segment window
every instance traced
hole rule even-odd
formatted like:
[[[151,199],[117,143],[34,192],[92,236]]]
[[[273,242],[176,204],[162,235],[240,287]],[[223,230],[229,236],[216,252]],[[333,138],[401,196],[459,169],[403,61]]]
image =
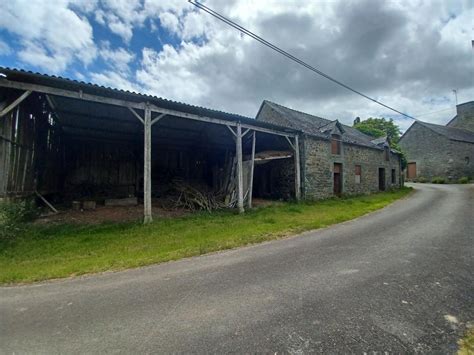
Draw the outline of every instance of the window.
[[[391,174],[391,183],[394,184],[396,183],[396,170],[394,169],[392,169]]]
[[[336,134],[333,134],[331,140],[331,153],[336,155],[340,155],[341,153],[341,136]]]
[[[355,165],[355,182],[356,184],[360,184],[361,180],[361,165]]]
[[[384,147],[385,160],[388,161],[390,160],[390,148],[387,146]]]

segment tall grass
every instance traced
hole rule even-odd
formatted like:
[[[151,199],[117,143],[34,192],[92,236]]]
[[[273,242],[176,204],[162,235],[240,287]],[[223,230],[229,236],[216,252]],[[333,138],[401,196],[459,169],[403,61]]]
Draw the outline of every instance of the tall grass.
[[[411,190],[407,188],[401,190],[343,199],[334,199],[315,202],[287,203],[251,210],[243,214],[237,214],[231,211],[223,211],[212,213],[199,213],[179,218],[159,219],[148,225],[137,223],[107,223],[99,225],[59,225],[47,226],[31,225],[20,235],[14,239],[0,242],[0,283],[29,282],[111,270],[119,270],[188,257],[278,238],[307,230],[320,228],[351,219],[381,208],[408,194]]]

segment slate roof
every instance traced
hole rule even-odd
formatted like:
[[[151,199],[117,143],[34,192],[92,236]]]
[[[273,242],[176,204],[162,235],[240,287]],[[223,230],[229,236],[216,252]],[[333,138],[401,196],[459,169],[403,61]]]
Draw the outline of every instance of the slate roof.
[[[465,129],[450,127],[439,125],[418,121],[413,124],[419,124],[451,140],[472,143],[474,143],[474,132]]]
[[[371,142],[376,145],[381,145],[383,146],[386,142],[387,144],[387,137],[385,136],[381,137],[380,137],[372,140]]]
[[[292,109],[286,107],[267,100],[264,100],[260,109],[259,114],[265,105],[269,107],[277,113],[278,113],[285,123],[285,126],[293,129],[300,130],[307,134],[323,138],[330,139],[330,131],[325,128],[338,123],[338,120],[330,120]],[[350,126],[339,123],[344,128],[344,133],[342,136],[342,141],[348,143],[364,146],[377,149],[383,149],[379,146],[378,146],[372,142],[373,137],[367,135]],[[257,113],[257,121],[259,115]]]

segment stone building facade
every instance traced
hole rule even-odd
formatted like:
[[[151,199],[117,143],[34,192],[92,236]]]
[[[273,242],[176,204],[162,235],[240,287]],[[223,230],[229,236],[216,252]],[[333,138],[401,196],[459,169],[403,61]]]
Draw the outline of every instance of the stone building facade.
[[[318,199],[330,197],[336,194],[364,194],[398,187],[402,185],[400,155],[390,149],[386,139],[374,139],[362,133],[351,127],[341,124],[336,120],[332,121],[291,109],[268,101],[264,101],[257,115],[257,120],[264,121],[302,131],[300,147],[303,198],[309,199]]]
[[[458,115],[446,126],[438,125],[417,121],[407,130],[401,138],[399,143],[406,155],[408,163],[407,172],[407,180],[413,180],[424,178],[430,180],[436,177],[442,177],[449,181],[454,182],[463,177],[474,178],[474,103],[472,102],[458,106]],[[472,130],[464,129],[458,127],[472,127]],[[470,108],[470,114],[466,109]]]
[[[457,113],[455,117],[445,126],[450,127],[465,129],[469,130],[474,132],[474,101],[470,101],[459,105],[457,105]]]

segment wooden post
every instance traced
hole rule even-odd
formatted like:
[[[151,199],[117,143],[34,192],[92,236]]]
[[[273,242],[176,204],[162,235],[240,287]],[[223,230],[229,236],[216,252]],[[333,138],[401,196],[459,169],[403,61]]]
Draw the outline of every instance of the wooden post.
[[[152,222],[152,214],[151,191],[151,143],[152,138],[151,131],[152,127],[151,122],[151,111],[148,104],[145,109],[144,122],[144,223],[146,224]]]
[[[254,130],[252,133],[252,142],[251,163],[250,172],[249,191],[248,195],[247,206],[248,208],[252,208],[252,202],[253,194],[252,196],[253,188],[254,171],[255,157],[255,153],[256,137],[256,133]]]
[[[239,213],[244,213],[243,182],[243,174],[242,151],[242,130],[240,122],[237,125],[236,142],[236,146],[237,168],[238,190],[238,207]]]
[[[299,139],[298,135],[295,135],[294,142],[294,153],[295,175],[295,197],[297,201],[300,201],[301,197],[301,183],[300,162],[300,156],[299,143]]]

